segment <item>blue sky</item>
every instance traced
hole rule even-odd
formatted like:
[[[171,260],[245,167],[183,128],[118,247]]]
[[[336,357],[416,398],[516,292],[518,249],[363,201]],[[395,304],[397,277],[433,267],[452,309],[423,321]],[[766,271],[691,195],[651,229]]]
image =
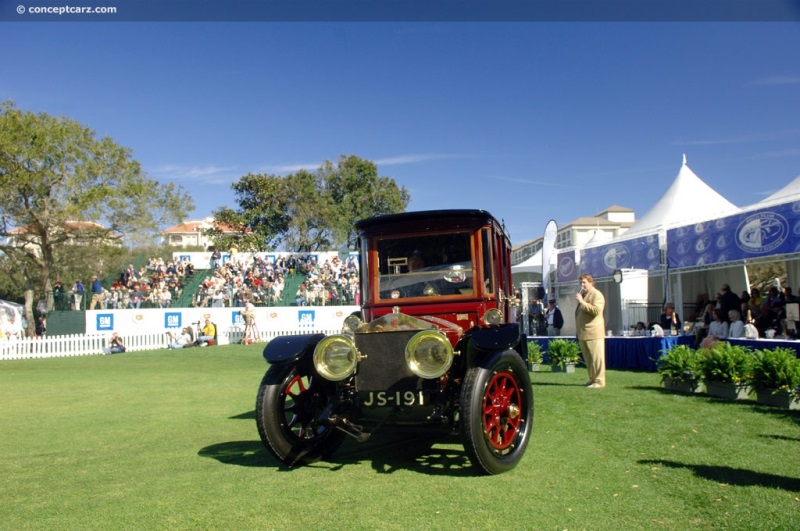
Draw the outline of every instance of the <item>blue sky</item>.
[[[742,207],[759,201],[800,174],[800,23],[602,22],[502,23],[60,23],[2,23],[0,100],[14,100],[22,109],[70,117],[130,148],[151,178],[180,183],[192,194],[197,207],[191,219],[204,217],[220,206],[236,206],[229,186],[247,172],[287,173],[350,153],[377,162],[380,175],[392,177],[411,192],[410,210],[482,207],[505,221],[515,244],[540,236],[550,218],[562,225],[615,204],[636,210],[637,218],[645,214],[677,175],[684,152],[694,173],[732,202]]]

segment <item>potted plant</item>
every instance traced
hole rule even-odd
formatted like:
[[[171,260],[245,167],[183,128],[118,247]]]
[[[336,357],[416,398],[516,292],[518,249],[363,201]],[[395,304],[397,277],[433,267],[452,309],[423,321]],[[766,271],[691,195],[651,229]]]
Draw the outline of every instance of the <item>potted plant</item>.
[[[784,407],[791,409],[800,409],[800,361],[793,350],[785,348],[777,348],[755,351],[755,361],[752,372],[751,383],[756,392],[757,401],[763,404]]]
[[[529,341],[527,347],[527,352],[528,370],[532,372],[538,372],[540,368],[540,365],[543,361],[543,352],[542,348],[538,342],[533,341]]]
[[[699,357],[696,350],[686,345],[677,345],[668,350],[662,351],[662,355],[657,361],[657,371],[661,376],[661,380],[666,390],[689,393],[695,393],[699,391],[701,384],[699,370]]]
[[[719,342],[707,348],[698,349],[699,363],[699,368],[704,380],[707,394],[732,400],[748,398],[750,390],[750,381],[755,360],[755,356],[749,348],[739,345],[734,345],[727,342]]]
[[[564,339],[557,339],[550,341],[548,347],[548,353],[552,372],[561,372],[574,373],[576,364],[580,359],[580,345],[576,342]]]

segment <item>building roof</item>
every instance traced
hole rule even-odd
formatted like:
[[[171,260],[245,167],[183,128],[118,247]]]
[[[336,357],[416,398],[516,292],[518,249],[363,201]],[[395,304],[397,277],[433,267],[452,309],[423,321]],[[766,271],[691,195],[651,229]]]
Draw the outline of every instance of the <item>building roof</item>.
[[[185,221],[178,225],[164,229],[160,234],[180,234],[195,233],[200,231],[200,229],[207,228],[214,226],[219,229],[224,233],[236,233],[241,232],[228,224],[215,222],[212,218],[207,218],[203,220],[199,220]],[[251,232],[248,228],[245,232]]]

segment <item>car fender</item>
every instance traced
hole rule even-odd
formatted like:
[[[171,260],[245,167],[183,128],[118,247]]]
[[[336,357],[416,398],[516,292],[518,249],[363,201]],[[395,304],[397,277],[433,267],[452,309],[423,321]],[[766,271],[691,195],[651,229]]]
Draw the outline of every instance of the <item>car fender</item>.
[[[511,349],[515,350],[525,359],[527,355],[526,349],[527,345],[522,339],[518,323],[509,323],[485,328],[474,328],[469,335],[470,351],[481,357],[485,354]]]
[[[278,365],[290,363],[294,363],[305,357],[310,357],[313,353],[315,347],[325,336],[325,334],[306,334],[302,335],[280,336],[273,339],[268,343],[264,349],[263,354],[264,359],[269,363],[273,365]]]

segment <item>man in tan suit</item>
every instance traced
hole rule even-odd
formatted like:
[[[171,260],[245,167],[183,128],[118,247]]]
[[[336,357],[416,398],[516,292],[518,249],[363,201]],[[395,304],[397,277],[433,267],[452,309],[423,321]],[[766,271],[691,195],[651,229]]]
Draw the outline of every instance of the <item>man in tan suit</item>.
[[[585,274],[580,276],[581,291],[575,295],[578,304],[576,310],[576,322],[577,336],[588,370],[589,380],[586,385],[590,388],[601,388],[605,386],[605,326],[603,314],[605,303],[603,294],[594,287],[594,281],[592,275]]]

